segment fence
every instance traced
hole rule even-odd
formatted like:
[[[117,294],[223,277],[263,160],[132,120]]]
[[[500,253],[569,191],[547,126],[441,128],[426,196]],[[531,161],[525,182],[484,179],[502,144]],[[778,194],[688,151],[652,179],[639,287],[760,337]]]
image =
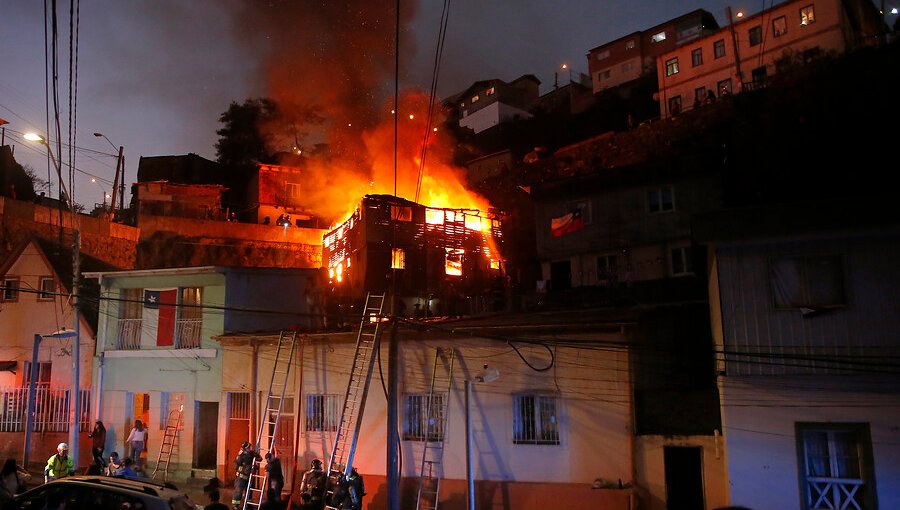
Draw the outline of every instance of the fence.
[[[72,411],[71,406],[70,389],[45,386],[38,386],[35,390],[34,418],[32,432],[68,432],[70,428]],[[0,432],[25,432],[28,403],[28,385],[19,387],[0,387]],[[79,431],[86,432],[91,431],[91,389],[79,389],[81,401],[79,425]]]

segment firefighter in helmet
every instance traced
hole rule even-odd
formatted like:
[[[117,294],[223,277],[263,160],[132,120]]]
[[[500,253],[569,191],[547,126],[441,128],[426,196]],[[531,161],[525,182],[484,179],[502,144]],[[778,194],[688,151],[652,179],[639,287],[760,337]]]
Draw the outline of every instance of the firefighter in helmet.
[[[300,488],[301,497],[304,503],[303,508],[310,510],[321,510],[324,506],[324,498],[327,481],[327,476],[323,469],[323,462],[319,459],[313,459],[310,464],[310,469],[303,474],[302,480]]]
[[[254,469],[259,469],[253,464],[262,460],[262,457],[257,452],[252,449],[252,445],[246,440],[241,445],[241,449],[234,461],[236,472],[234,486],[235,490],[232,500],[232,507],[236,509],[240,508],[243,502],[244,494],[249,484],[250,476]]]

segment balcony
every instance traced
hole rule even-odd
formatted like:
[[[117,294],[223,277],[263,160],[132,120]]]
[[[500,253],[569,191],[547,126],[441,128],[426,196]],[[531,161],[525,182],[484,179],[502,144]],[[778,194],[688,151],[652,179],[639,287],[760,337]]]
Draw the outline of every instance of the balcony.
[[[176,320],[176,348],[183,349],[200,348],[201,342],[202,319],[197,318],[191,319],[180,319]]]
[[[136,350],[140,349],[141,337],[142,319],[119,319],[116,345],[116,350]]]

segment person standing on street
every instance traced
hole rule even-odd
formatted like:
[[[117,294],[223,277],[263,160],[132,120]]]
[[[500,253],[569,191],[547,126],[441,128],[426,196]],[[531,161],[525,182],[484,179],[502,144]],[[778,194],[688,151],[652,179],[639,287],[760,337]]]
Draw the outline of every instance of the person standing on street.
[[[88,437],[92,439],[92,454],[94,459],[94,463],[102,469],[105,465],[103,453],[104,451],[106,439],[106,430],[102,420],[96,420],[94,428]]]
[[[281,502],[282,493],[284,485],[284,476],[281,461],[277,454],[277,451],[273,448],[270,452],[266,453],[265,458],[267,462],[265,467],[268,483],[268,488],[266,497],[267,501],[274,503],[275,506],[280,506]]]
[[[131,453],[130,457],[134,460],[134,467],[137,471],[141,469],[141,454],[146,448],[147,431],[140,419],[137,419],[126,441],[131,448]]]
[[[44,470],[44,479],[45,483],[50,481],[68,476],[74,475],[75,471],[73,461],[68,455],[69,446],[65,443],[59,443],[57,449],[57,453],[49,458]]]

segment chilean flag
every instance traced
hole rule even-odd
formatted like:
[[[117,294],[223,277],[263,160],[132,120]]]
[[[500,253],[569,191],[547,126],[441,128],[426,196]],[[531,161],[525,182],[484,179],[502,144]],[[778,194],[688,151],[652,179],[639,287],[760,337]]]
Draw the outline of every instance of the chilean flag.
[[[551,231],[553,237],[560,237],[566,234],[574,232],[582,229],[583,225],[582,210],[579,208],[571,212],[556,218],[552,218],[551,223]]]
[[[144,289],[144,305],[142,317],[142,329],[149,338],[147,343],[158,346],[173,346],[176,314],[177,289]],[[153,337],[155,332],[155,340]]]

